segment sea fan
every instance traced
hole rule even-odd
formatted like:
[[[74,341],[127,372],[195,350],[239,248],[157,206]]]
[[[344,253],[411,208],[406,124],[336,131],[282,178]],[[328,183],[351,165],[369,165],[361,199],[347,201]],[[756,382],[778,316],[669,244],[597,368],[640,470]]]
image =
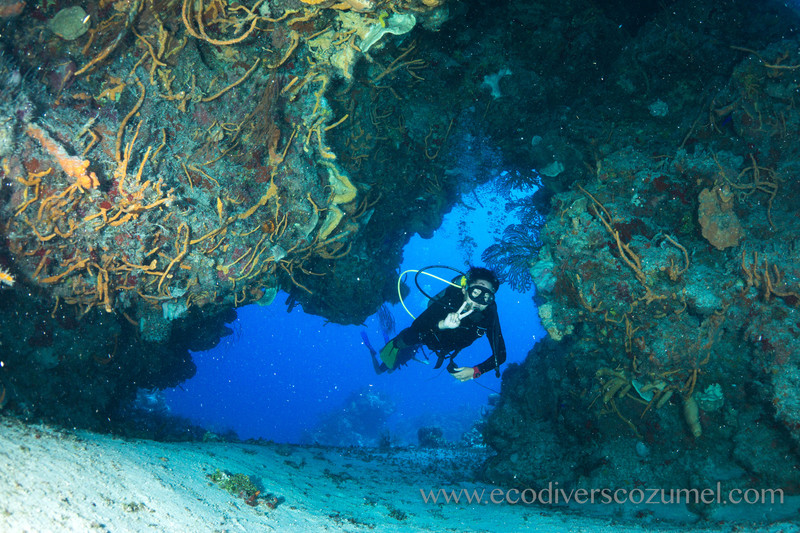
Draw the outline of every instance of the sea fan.
[[[544,224],[546,215],[550,210],[549,205],[550,195],[547,189],[541,188],[531,194],[513,199],[506,203],[505,209],[509,212],[513,211],[521,224],[534,228],[537,232]]]
[[[507,226],[499,243],[490,246],[482,253],[482,261],[496,272],[501,282],[506,283],[515,291],[524,292],[530,289],[533,283],[529,270],[542,245],[539,237],[540,221],[533,225],[515,224]]]
[[[535,191],[541,188],[542,184],[540,175],[534,171],[524,172],[517,170],[514,170],[501,173],[497,178],[499,185],[507,190],[531,191]]]
[[[395,320],[392,314],[390,309],[384,304],[379,309],[378,314],[381,328],[385,336],[394,334],[396,327]]]

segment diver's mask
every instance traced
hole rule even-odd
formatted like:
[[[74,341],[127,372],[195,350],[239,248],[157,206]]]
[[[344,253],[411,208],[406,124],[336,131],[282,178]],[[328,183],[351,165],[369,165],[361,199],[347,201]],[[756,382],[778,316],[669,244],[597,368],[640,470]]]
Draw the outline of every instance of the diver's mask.
[[[494,293],[486,287],[479,285],[471,285],[466,288],[467,297],[476,304],[487,306],[494,300]]]

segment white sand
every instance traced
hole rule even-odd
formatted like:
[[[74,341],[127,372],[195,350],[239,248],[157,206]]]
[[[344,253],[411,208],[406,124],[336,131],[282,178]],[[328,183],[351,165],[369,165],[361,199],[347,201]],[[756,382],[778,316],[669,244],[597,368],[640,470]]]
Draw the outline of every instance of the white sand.
[[[615,523],[609,518],[593,518],[551,508],[519,505],[443,504],[424,503],[419,489],[452,488],[487,488],[486,495],[495,487],[469,484],[450,485],[441,477],[451,470],[451,461],[461,465],[474,459],[445,451],[433,452],[400,451],[383,454],[368,451],[294,446],[215,443],[164,443],[116,438],[79,431],[69,432],[44,426],[28,426],[11,419],[0,419],[0,532],[101,531],[218,532],[237,531],[449,531],[596,531],[615,532],[664,530],[650,513],[649,522]],[[207,476],[218,469],[251,475],[265,490],[286,499],[273,510],[262,503],[254,508],[210,482]],[[798,524],[786,523],[740,529],[750,531],[800,531]],[[736,526],[705,524],[703,531],[731,531]]]

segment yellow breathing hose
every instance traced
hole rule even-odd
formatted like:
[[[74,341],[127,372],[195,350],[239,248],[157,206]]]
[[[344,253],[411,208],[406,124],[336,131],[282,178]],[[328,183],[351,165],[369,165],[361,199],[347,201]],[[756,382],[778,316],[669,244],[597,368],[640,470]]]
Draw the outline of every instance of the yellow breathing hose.
[[[401,292],[401,282],[404,277],[409,273],[420,273],[420,270],[415,270],[411,269],[403,272],[399,275],[397,283],[397,287],[399,300],[401,304],[408,314],[414,319],[416,318],[408,309],[405,304]],[[451,282],[451,281],[429,273],[423,270],[421,273],[448,284],[456,288],[460,288],[460,286]]]

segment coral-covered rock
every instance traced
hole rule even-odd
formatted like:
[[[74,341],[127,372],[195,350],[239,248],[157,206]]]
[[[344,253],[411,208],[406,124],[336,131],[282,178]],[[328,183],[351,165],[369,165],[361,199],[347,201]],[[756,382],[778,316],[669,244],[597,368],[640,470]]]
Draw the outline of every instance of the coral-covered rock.
[[[795,316],[800,297],[796,249],[786,245],[797,237],[800,188],[794,169],[800,148],[780,140],[782,131],[799,131],[800,120],[780,97],[796,78],[773,73],[784,54],[797,49],[797,42],[782,42],[757,53],[766,66],[751,58],[743,60],[717,98],[733,103],[718,116],[730,116],[741,130],[759,127],[760,133],[752,138],[727,135],[720,127],[687,139],[693,146],[676,149],[663,165],[631,145],[619,147],[594,163],[596,173],[570,188],[561,180],[542,182],[553,190],[549,214],[540,235],[543,245],[530,270],[536,282],[539,315],[550,336],[569,357],[566,374],[506,372],[501,403],[487,424],[487,441],[499,454],[489,462],[488,475],[511,484],[507,474],[537,482],[537,464],[563,461],[563,450],[590,458],[599,447],[607,459],[597,462],[586,459],[584,472],[575,479],[556,470],[548,472],[561,481],[597,486],[623,482],[624,477],[643,474],[649,482],[698,487],[718,478],[730,487],[750,475],[750,482],[763,488],[773,482],[797,491],[785,472],[797,473],[796,444],[800,438],[797,362],[800,327]],[[577,411],[567,431],[531,408],[531,397],[544,398]],[[643,459],[666,458],[679,449],[680,459],[671,458],[668,467],[650,475],[628,460],[636,438],[650,451]],[[760,433],[755,446],[781,450],[768,461],[740,461],[730,454],[754,454],[743,445],[754,430]],[[542,378],[571,386],[575,398],[543,394]],[[569,439],[581,426],[592,429],[591,438],[576,443]],[[535,426],[548,435],[531,440],[522,429]],[[773,124],[775,135],[764,134],[764,123]],[[753,122],[756,107],[762,113],[760,125]]]
[[[417,434],[419,446],[425,448],[435,448],[442,447],[447,443],[443,436],[443,431],[440,427],[432,426],[419,427]]]

